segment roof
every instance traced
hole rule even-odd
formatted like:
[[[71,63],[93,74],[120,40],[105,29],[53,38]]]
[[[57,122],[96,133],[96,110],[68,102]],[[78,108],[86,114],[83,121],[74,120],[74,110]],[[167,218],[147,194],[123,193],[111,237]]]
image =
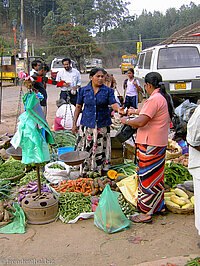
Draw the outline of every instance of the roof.
[[[159,45],[164,44],[173,44],[171,43],[177,44],[181,43],[182,44],[200,44],[200,20],[174,33],[168,38],[164,41],[160,43],[159,44]]]

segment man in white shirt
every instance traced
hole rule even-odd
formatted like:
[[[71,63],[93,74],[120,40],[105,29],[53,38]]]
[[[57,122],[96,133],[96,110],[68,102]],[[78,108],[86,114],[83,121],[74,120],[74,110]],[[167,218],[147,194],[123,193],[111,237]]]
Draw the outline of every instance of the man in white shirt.
[[[67,97],[69,94],[70,99],[70,103],[71,103],[75,106],[76,106],[77,94],[77,90],[81,85],[81,76],[79,71],[71,66],[71,60],[68,58],[64,58],[62,61],[64,68],[58,72],[56,77],[56,81],[65,81],[65,82],[61,88],[60,99],[64,98],[67,102]]]
[[[34,60],[32,63],[32,70],[30,72],[30,76],[33,76],[35,72],[36,73],[37,73],[40,65],[41,65],[41,61],[39,60]]]

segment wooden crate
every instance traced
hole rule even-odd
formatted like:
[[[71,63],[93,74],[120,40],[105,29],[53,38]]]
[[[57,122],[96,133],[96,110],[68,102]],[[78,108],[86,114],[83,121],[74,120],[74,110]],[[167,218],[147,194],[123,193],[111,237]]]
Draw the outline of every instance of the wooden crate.
[[[124,163],[124,158],[122,157],[123,158],[118,158],[112,159],[111,157],[111,165],[120,164],[120,163]]]
[[[122,148],[120,149],[111,149],[111,159],[122,158],[123,156],[123,152]]]

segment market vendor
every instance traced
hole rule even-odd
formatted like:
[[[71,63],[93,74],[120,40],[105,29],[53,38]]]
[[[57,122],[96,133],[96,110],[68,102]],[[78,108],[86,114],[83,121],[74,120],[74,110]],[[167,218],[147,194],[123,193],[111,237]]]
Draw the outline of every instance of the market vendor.
[[[173,109],[170,97],[166,90],[160,74],[156,72],[150,72],[145,77],[145,88],[150,97],[145,102],[141,110],[132,108],[128,110],[128,115],[133,114],[140,115],[137,117],[132,119],[127,116],[122,117],[121,122],[128,125],[138,128],[136,137],[137,151],[137,158],[138,170],[137,174],[138,180],[138,207],[142,212],[141,214],[131,217],[132,221],[137,223],[142,222],[151,222],[153,213],[165,214],[164,197],[164,177],[165,155],[168,142],[168,134],[170,119],[172,116]]]
[[[114,111],[118,111],[119,107],[115,99],[114,90],[108,87],[103,84],[104,80],[105,70],[101,68],[95,68],[91,70],[89,75],[90,79],[90,83],[86,86],[79,89],[78,94],[76,107],[74,115],[74,121],[72,131],[73,135],[77,130],[77,121],[81,111],[82,111],[81,126],[80,124],[79,133],[75,148],[76,150],[85,151],[89,152],[89,158],[83,163],[81,172],[84,177],[89,171],[96,171],[103,175],[108,170],[109,170],[111,158],[111,141],[110,134],[111,116],[109,108],[109,104]]]

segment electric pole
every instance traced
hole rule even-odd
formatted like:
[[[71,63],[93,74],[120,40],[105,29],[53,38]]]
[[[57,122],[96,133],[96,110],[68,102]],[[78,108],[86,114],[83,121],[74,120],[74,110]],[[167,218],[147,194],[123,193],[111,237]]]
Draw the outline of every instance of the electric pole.
[[[20,33],[21,45],[20,49],[21,47],[21,58],[23,55],[23,45],[24,31],[24,25],[23,10],[23,0],[21,0],[21,18]]]

